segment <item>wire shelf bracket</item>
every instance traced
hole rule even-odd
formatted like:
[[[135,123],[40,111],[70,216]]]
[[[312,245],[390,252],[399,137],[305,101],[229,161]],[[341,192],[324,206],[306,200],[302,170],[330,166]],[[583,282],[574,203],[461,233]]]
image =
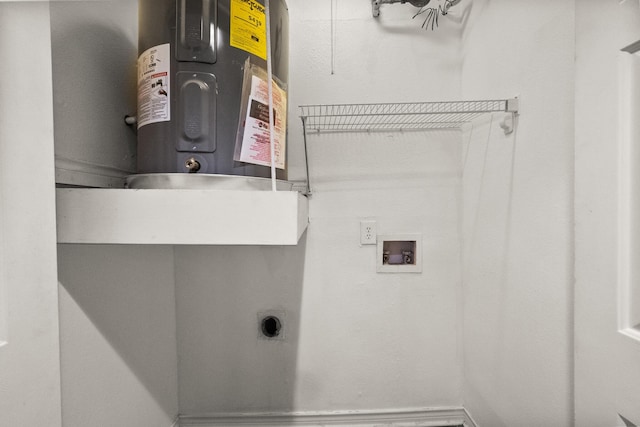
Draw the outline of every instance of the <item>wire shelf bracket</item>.
[[[307,134],[312,131],[319,133],[328,132],[358,132],[391,131],[447,129],[458,129],[477,118],[491,113],[505,113],[505,119],[501,121],[500,125],[507,135],[513,131],[515,119],[519,110],[519,98],[506,99],[469,101],[357,104],[326,104],[300,105],[299,110],[303,128],[304,149],[307,177],[307,195],[312,195],[309,180],[309,165],[307,151]]]

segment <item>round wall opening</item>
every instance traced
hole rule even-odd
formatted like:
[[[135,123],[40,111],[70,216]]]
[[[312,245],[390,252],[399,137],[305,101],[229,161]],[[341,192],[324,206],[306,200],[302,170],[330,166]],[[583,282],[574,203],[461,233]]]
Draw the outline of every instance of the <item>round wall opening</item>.
[[[261,328],[262,334],[266,337],[270,338],[274,338],[279,336],[282,328],[281,321],[277,317],[273,316],[268,316],[263,318],[261,322]]]

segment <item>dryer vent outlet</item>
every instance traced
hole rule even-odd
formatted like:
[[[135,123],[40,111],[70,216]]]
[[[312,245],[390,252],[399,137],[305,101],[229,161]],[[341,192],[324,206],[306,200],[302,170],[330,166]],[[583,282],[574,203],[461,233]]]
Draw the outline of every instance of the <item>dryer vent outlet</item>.
[[[269,340],[284,340],[284,313],[272,311],[270,312],[258,313],[258,320],[259,338]]]

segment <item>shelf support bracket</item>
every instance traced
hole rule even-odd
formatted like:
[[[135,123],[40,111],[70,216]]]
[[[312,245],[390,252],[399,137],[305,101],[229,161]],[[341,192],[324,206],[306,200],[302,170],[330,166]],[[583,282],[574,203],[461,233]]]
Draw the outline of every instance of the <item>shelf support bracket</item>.
[[[309,164],[308,152],[307,143],[307,135],[306,116],[301,116],[303,132],[304,154],[305,159],[306,177],[306,191],[305,195],[309,197],[312,195],[311,187],[310,183]]]
[[[519,101],[517,97],[516,98],[506,99],[506,107],[505,109],[506,113],[499,125],[503,130],[506,136],[514,132],[515,125],[518,113],[519,105]]]
[[[380,0],[372,0],[372,16],[374,17],[378,17],[380,14]]]

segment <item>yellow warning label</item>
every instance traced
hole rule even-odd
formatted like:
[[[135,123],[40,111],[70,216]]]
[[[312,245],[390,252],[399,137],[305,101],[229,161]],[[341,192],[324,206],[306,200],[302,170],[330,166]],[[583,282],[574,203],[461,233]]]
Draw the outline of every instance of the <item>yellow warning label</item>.
[[[267,60],[266,25],[266,16],[264,6],[255,0],[231,0],[230,9],[230,45],[253,54],[263,59]]]

